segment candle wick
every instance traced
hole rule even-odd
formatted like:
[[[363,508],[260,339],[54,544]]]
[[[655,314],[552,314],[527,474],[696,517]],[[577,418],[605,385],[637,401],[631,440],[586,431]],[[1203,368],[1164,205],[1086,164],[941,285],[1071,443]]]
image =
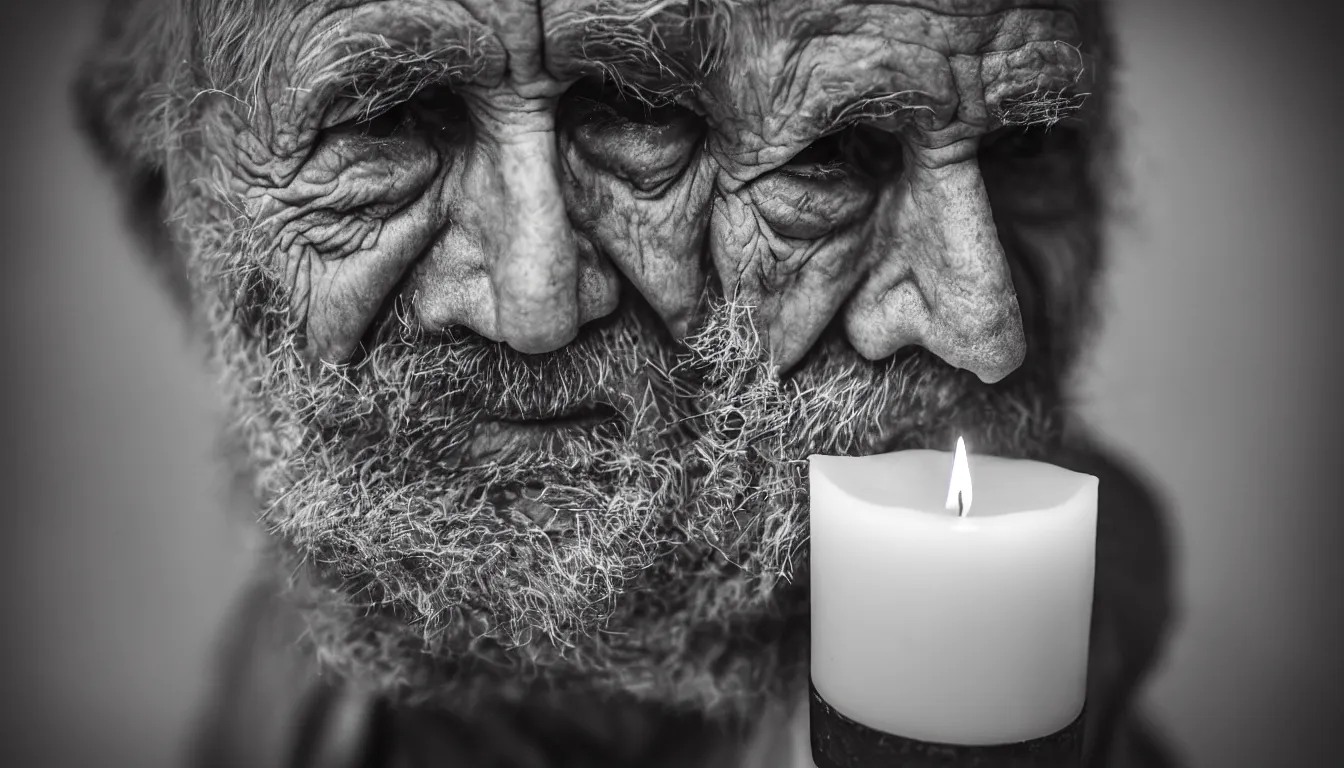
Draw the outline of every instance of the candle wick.
[[[957,494],[959,513],[959,517],[965,516],[965,511],[963,499],[963,492],[959,490]]]

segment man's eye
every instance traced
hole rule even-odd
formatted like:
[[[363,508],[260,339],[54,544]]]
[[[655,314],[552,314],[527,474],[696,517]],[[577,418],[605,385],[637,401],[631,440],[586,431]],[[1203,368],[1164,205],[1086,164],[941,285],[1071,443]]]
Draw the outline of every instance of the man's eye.
[[[870,126],[856,125],[818,139],[803,149],[778,170],[785,175],[814,180],[840,180],[853,175],[882,178],[899,172],[902,160],[902,151],[899,141],[893,134]]]
[[[589,78],[576,83],[565,95],[561,103],[558,118],[577,151],[591,164],[627,182],[640,192],[650,194],[658,193],[676,180],[687,166],[705,132],[705,124],[702,118],[691,110],[673,103],[646,102],[606,81]]]
[[[459,133],[465,130],[469,123],[469,116],[465,102],[459,95],[445,87],[431,86],[420,91],[407,100],[373,110],[366,109],[366,114],[357,116],[335,129],[371,139],[388,139],[413,131],[440,134],[447,132]]]
[[[994,132],[982,140],[981,153],[997,160],[1033,160],[1046,155],[1078,149],[1081,138],[1081,132],[1069,126],[1056,124],[1008,127]]]
[[[566,95],[570,110],[580,121],[590,124],[603,124],[614,129],[624,123],[653,128],[670,125],[694,116],[690,111],[670,101],[655,98],[643,99],[621,88],[606,78],[584,78],[570,88]]]
[[[410,116],[403,105],[398,105],[355,123],[351,126],[353,132],[366,137],[376,139],[389,139],[403,129],[409,127]]]
[[[834,134],[813,142],[796,155],[780,169],[784,174],[808,178],[843,178],[852,166],[850,162],[840,134]]]
[[[470,114],[468,106],[462,96],[446,86],[431,86],[420,91],[407,105],[419,125],[426,130],[434,132],[448,138],[457,139],[464,138],[470,128]]]
[[[1087,138],[1081,129],[1061,124],[1011,127],[994,132],[983,138],[979,152],[980,168],[994,209],[1015,216],[1020,222],[1032,217],[1049,221],[1059,215],[1068,215],[1079,210],[1080,201],[1087,197]]]

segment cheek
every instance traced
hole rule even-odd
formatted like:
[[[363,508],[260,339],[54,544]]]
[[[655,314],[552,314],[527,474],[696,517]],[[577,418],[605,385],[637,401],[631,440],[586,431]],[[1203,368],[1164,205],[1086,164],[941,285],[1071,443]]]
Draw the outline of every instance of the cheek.
[[[421,219],[425,216],[423,201],[442,165],[438,153],[425,142],[413,139],[372,142],[349,136],[334,136],[320,145],[297,175],[282,188],[254,187],[247,191],[245,207],[254,228],[269,241],[268,254],[280,271],[293,271],[296,259],[338,264],[387,248],[382,232],[387,225],[401,222],[408,210]]]
[[[678,176],[665,180],[655,195],[640,191],[636,184],[607,170],[610,163],[600,165],[593,160],[596,149],[562,135],[561,148],[565,162],[565,204],[576,230],[590,241],[602,257],[611,259],[678,337],[688,331],[700,299],[704,283],[702,256],[712,188],[713,165],[706,154],[695,152]]]
[[[847,178],[830,181],[801,179],[778,173],[772,173],[752,184],[748,189],[749,198],[765,225],[780,236],[801,240],[815,240],[852,228],[871,211],[874,196],[868,186]]]
[[[373,142],[339,134],[319,146],[292,181],[282,188],[254,188],[247,193],[250,217],[260,239],[257,257],[274,274],[287,295],[292,314],[303,323],[304,338],[317,358],[330,361],[342,361],[357,347],[359,339],[411,262],[423,251],[437,223],[436,189],[442,162],[438,153],[423,141],[413,139]]]
[[[734,194],[724,194],[715,201],[709,235],[709,251],[726,293],[756,307],[755,318],[768,336],[768,343],[777,363],[786,369],[798,362],[818,338],[861,278],[871,229],[863,216],[852,217],[839,226],[819,224],[825,233],[810,232],[807,239],[784,235],[770,221],[778,216],[791,223],[797,220],[795,213],[782,214],[777,197],[763,203],[749,189]]]

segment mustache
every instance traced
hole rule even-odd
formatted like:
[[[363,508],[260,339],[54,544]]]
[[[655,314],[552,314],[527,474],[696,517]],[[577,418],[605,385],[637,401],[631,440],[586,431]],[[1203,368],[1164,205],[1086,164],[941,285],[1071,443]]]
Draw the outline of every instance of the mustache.
[[[460,327],[428,332],[417,323],[408,300],[399,296],[391,302],[365,340],[362,354],[342,366],[323,366],[314,384],[325,389],[337,410],[378,392],[381,398],[396,397],[402,405],[413,405],[419,417],[433,421],[442,413],[473,414],[483,420],[541,420],[567,417],[577,410],[603,405],[628,417],[656,390],[657,398],[666,400],[674,394],[658,382],[666,382],[677,365],[678,348],[648,306],[628,300],[613,314],[584,325],[574,342],[544,355],[524,353]]]

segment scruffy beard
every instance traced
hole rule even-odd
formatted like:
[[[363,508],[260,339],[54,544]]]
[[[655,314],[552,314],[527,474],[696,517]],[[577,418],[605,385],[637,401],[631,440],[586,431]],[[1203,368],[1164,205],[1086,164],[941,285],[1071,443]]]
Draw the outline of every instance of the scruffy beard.
[[[399,699],[469,708],[487,700],[532,697],[540,690],[622,695],[714,716],[744,714],[796,684],[805,672],[807,632],[807,455],[814,453],[853,455],[916,447],[949,448],[960,434],[979,453],[1040,457],[1057,436],[1057,385],[1044,367],[1025,368],[992,388],[913,347],[877,364],[860,358],[838,332],[828,333],[797,369],[781,379],[745,305],[708,294],[704,321],[695,336],[674,344],[644,305],[629,303],[558,352],[532,357],[466,333],[424,334],[395,303],[370,336],[360,359],[342,366],[312,366],[275,274],[256,265],[233,267],[212,279],[208,332],[228,402],[229,435],[239,449],[295,602],[305,615],[311,649],[325,666]],[[498,416],[562,414],[580,402],[605,403],[612,415],[594,426],[534,441],[501,438]],[[237,263],[216,252],[206,262]]]

